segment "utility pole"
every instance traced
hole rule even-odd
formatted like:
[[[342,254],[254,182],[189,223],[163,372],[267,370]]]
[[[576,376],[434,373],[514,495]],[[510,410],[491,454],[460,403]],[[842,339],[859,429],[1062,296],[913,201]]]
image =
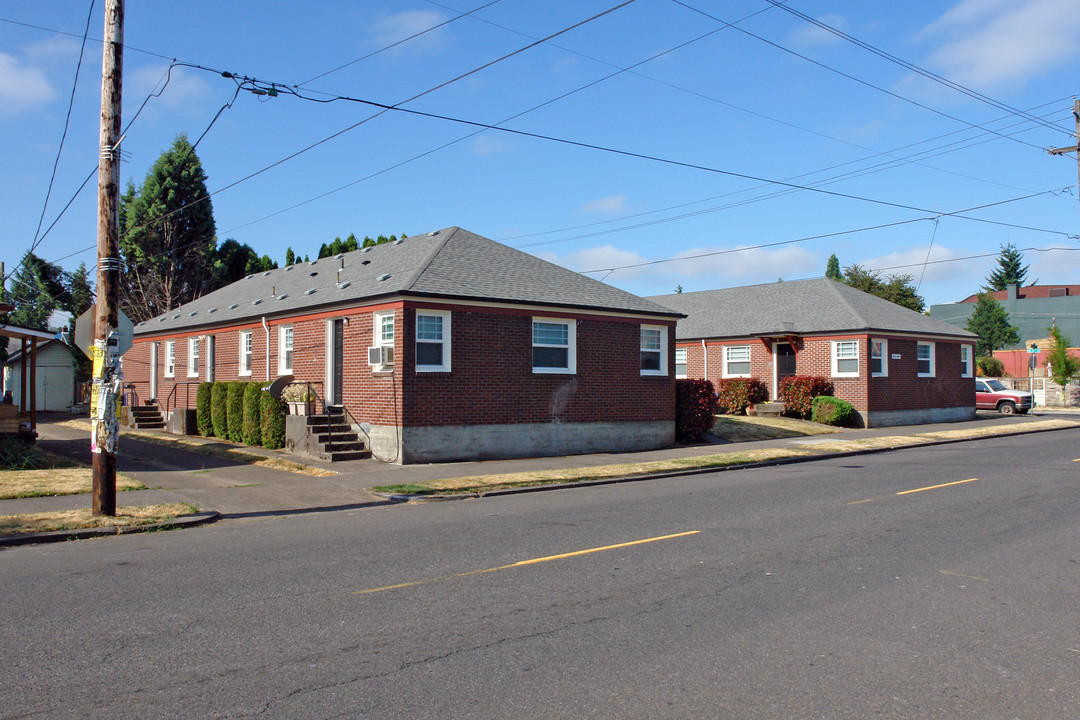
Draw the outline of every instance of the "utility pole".
[[[1047,153],[1054,155],[1062,155],[1072,152],[1077,152],[1078,178],[1080,180],[1080,99],[1074,98],[1074,103],[1073,112],[1076,123],[1076,132],[1077,144],[1069,147],[1059,148],[1048,148]]]
[[[116,516],[116,449],[119,430],[117,407],[119,385],[118,320],[119,303],[118,282],[121,263],[119,255],[119,180],[122,80],[124,0],[106,0],[105,6],[98,185],[97,264],[97,308],[93,347],[93,386],[95,403],[92,413],[92,436],[91,441],[93,480],[92,515]]]

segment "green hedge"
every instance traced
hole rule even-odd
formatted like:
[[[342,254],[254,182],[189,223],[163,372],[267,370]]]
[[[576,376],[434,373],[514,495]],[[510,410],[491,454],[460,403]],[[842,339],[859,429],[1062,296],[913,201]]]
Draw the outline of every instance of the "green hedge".
[[[197,412],[197,425],[199,433],[204,436],[210,436],[214,435],[211,410],[212,394],[212,390],[214,383],[204,382],[199,384],[197,392],[196,410]]]
[[[261,437],[263,446],[270,449],[277,449],[283,447],[285,443],[285,423],[286,405],[283,401],[276,399],[268,392],[260,392],[261,416]]]
[[[262,444],[262,429],[260,396],[263,392],[261,384],[256,382],[248,382],[244,390],[243,401],[243,442],[250,446],[258,446]]]
[[[219,438],[226,439],[228,435],[227,412],[227,389],[228,383],[224,382],[216,382],[212,385],[210,410],[213,435]]]
[[[812,403],[814,398],[823,395],[832,396],[834,391],[832,383],[824,378],[812,376],[796,376],[783,377],[779,384],[779,394],[784,400],[785,412],[803,418],[810,418],[812,411]]]
[[[227,438],[231,441],[239,443],[243,441],[243,396],[245,383],[241,381],[227,382]]]
[[[713,384],[709,380],[699,379],[677,379],[676,384],[676,439],[680,442],[696,440],[709,431],[714,424],[719,405]]]
[[[814,422],[836,426],[849,427],[857,424],[858,414],[852,405],[843,399],[823,395],[814,398],[812,402],[812,413],[811,418]]]
[[[716,381],[716,391],[720,407],[730,415],[745,415],[748,407],[754,404],[767,401],[769,396],[768,390],[763,380],[753,378],[727,378]]]

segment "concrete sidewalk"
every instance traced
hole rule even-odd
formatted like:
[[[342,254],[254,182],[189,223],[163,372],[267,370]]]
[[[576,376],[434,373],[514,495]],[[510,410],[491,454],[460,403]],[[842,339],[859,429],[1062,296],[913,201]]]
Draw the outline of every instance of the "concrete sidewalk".
[[[249,448],[211,438],[183,438],[197,445],[242,449],[245,453],[284,460],[338,473],[322,477],[257,466],[246,462],[201,453],[195,448],[151,442],[154,437],[176,440],[176,436],[144,431],[123,434],[118,451],[118,471],[141,481],[149,489],[117,493],[118,506],[188,501],[203,510],[217,511],[223,519],[235,520],[356,509],[388,504],[389,500],[368,490],[372,487],[455,477],[646,462],[767,448],[793,448],[836,439],[849,440],[1030,423],[1056,416],[1080,421],[1080,414],[1038,413],[1026,416],[1002,416],[988,412],[969,422],[848,430],[836,434],[747,442],[711,442],[649,451],[400,466],[372,460],[351,461],[332,464],[259,448]],[[71,416],[48,416],[38,425],[40,446],[60,454],[82,459],[89,458],[89,432],[60,424]],[[0,500],[0,515],[18,514],[90,507],[90,495],[67,496]]]

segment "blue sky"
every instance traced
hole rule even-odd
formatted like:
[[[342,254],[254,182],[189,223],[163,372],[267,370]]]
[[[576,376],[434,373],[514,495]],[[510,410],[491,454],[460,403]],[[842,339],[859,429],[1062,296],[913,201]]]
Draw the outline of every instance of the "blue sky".
[[[823,276],[828,255],[880,271],[912,273],[928,303],[956,301],[977,290],[995,264],[992,256],[1006,242],[1025,249],[1031,279],[1046,283],[1078,282],[1080,210],[1075,155],[1051,156],[1044,149],[1075,144],[1072,109],[1080,31],[1076,0],[974,0],[892,3],[790,0],[787,10],[768,0],[666,0],[547,2],[520,0],[340,2],[129,2],[125,12],[124,125],[150,96],[123,141],[122,183],[141,182],[150,166],[181,132],[193,141],[209,128],[197,149],[206,171],[220,240],[234,238],[283,263],[286,247],[310,256],[336,236],[421,233],[455,224],[639,294],[661,294]],[[1,257],[10,272],[34,241],[64,125],[90,2],[7,3],[0,11],[0,124],[8,141],[0,181],[0,214],[4,221]],[[70,269],[95,262],[96,179],[74,194],[96,165],[104,0],[96,0],[66,138],[43,221],[37,253]],[[219,72],[287,85],[304,95],[256,96]],[[340,96],[402,109],[390,110],[347,100],[322,102]]]

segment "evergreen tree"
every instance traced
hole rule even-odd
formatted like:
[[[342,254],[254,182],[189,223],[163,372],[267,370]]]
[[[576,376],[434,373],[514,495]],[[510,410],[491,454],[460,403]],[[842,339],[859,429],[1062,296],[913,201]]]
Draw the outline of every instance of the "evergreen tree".
[[[1014,346],[1020,342],[1019,330],[1010,323],[1009,316],[1003,305],[988,292],[980,293],[965,328],[980,336],[975,345],[975,351],[977,356],[992,356],[994,350]]]
[[[185,135],[179,135],[169,149],[159,157],[138,189],[131,184],[121,198],[121,223],[120,246],[126,266],[120,281],[121,308],[136,323],[152,318],[200,296],[211,288],[216,247],[215,228],[212,205],[206,187],[206,176],[199,159]]]
[[[825,274],[825,277],[839,282],[843,282],[843,276],[841,272],[838,259],[835,253],[828,258]]]
[[[291,247],[288,247],[286,251],[285,258],[285,265],[290,266],[296,263],[296,257]]]
[[[997,259],[998,268],[992,271],[987,277],[986,289],[992,291],[1004,290],[1010,285],[1015,284],[1023,286],[1030,265],[1022,265],[1023,256],[1013,243],[1009,243],[1000,247],[1000,253]]]
[[[1046,356],[1046,361],[1051,373],[1053,382],[1063,387],[1073,379],[1080,375],[1080,360],[1069,354],[1069,340],[1055,324],[1048,329],[1054,342],[1053,346]]]
[[[919,296],[913,283],[914,278],[909,274],[890,275],[884,278],[878,273],[864,268],[857,264],[853,264],[844,269],[842,280],[847,285],[890,301],[907,308],[922,313],[925,308],[925,300]]]
[[[212,270],[212,279],[206,288],[206,293],[237,281],[251,274],[278,268],[277,263],[266,255],[258,256],[254,250],[246,244],[242,245],[233,239],[227,239],[217,249]]]
[[[10,297],[14,310],[8,314],[8,320],[11,324],[39,330],[49,330],[49,318],[55,310],[66,309],[71,300],[60,268],[43,260],[31,252],[27,252],[23,257],[21,265],[11,279]]]

